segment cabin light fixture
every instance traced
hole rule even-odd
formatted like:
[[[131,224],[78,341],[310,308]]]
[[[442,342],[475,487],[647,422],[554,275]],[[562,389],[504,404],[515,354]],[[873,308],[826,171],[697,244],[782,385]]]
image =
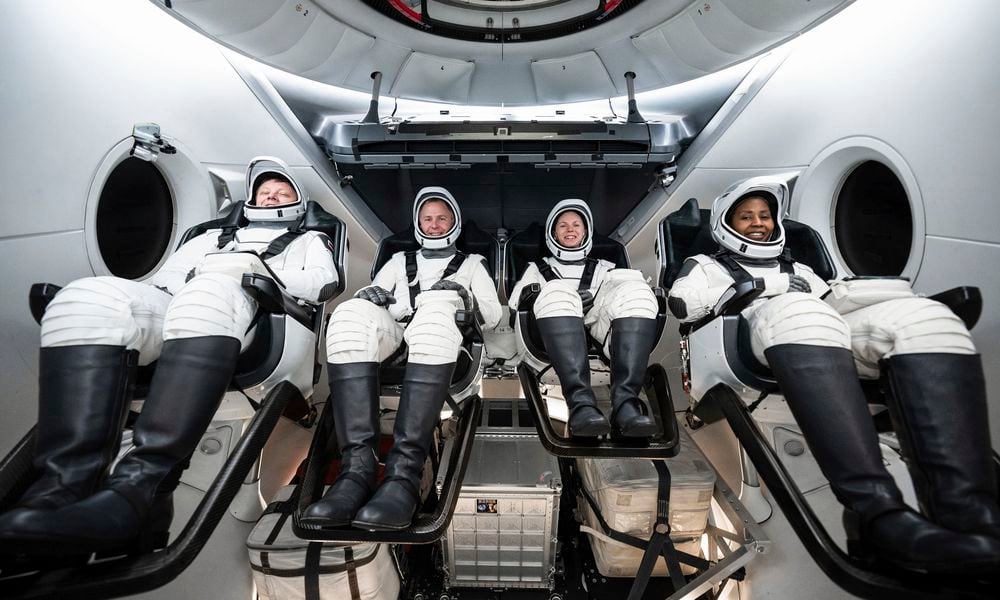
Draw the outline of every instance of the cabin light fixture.
[[[176,148],[163,139],[160,134],[160,126],[155,123],[140,123],[133,126],[132,136],[135,141],[129,155],[147,162],[156,162],[161,152],[165,154],[176,154]]]

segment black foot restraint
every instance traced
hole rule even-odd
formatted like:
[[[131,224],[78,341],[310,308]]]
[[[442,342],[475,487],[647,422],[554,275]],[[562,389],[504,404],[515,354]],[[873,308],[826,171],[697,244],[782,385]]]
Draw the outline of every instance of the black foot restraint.
[[[518,366],[519,378],[543,446],[553,455],[562,457],[633,458],[667,458],[676,456],[680,449],[678,428],[674,416],[672,399],[667,382],[666,373],[661,365],[651,365],[647,370],[644,385],[646,392],[654,411],[654,417],[659,426],[658,433],[648,438],[594,438],[566,437],[558,434],[551,424],[545,402],[539,391],[538,374],[525,364]]]
[[[299,493],[299,503],[293,519],[293,532],[302,539],[350,543],[373,542],[383,543],[424,544],[435,542],[443,535],[452,517],[471,452],[472,440],[481,415],[482,399],[475,395],[466,398],[454,413],[459,416],[455,435],[446,443],[447,463],[443,487],[435,503],[429,500],[424,507],[419,507],[411,525],[407,528],[394,531],[370,531],[353,527],[329,527],[324,520],[310,519],[306,514],[307,507],[322,496],[326,466],[335,455],[337,441],[329,411],[322,415],[312,445]]]

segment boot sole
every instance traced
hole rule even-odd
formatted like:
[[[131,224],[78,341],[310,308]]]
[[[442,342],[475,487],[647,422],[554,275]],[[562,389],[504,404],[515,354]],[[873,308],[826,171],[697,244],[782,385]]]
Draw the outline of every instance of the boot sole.
[[[599,425],[586,426],[578,428],[569,428],[570,437],[589,437],[594,438],[610,434],[611,433],[611,429],[609,425],[597,424]]]
[[[412,523],[412,521],[408,523],[400,525],[389,525],[382,523],[375,523],[355,520],[350,523],[353,527],[369,531],[399,531],[408,528]]]

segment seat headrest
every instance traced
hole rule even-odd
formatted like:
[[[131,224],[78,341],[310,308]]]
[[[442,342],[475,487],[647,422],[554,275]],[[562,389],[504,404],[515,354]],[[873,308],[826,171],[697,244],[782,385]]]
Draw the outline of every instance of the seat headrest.
[[[700,254],[713,254],[720,248],[712,237],[710,227],[710,210],[699,208],[697,199],[691,198],[679,209],[662,220],[659,227],[657,250],[660,263],[659,285],[669,290],[675,280],[686,258]],[[787,218],[783,220],[786,236],[786,248],[791,254],[793,260],[808,265],[822,279],[827,281],[836,278],[836,269],[823,241],[817,232],[808,225]]]
[[[509,294],[530,263],[552,255],[546,246],[543,227],[539,223],[534,222],[524,229],[512,235],[506,245],[505,291]],[[623,244],[606,236],[601,235],[595,232],[593,236],[593,246],[587,258],[601,259],[609,261],[619,268],[630,268],[630,263],[627,252]]]
[[[461,252],[468,254],[479,254],[485,258],[485,265],[494,281],[497,279],[496,268],[499,252],[499,245],[496,239],[491,235],[477,226],[474,221],[465,221],[462,226],[462,232],[456,243],[456,248]],[[419,251],[420,247],[414,236],[413,225],[404,230],[387,237],[380,241],[371,272],[372,280],[375,275],[396,252]]]

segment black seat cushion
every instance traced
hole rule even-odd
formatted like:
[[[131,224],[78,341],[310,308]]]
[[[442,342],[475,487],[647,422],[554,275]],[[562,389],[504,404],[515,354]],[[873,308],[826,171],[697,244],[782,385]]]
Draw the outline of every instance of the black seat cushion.
[[[691,198],[679,209],[661,220],[657,252],[660,257],[660,285],[667,289],[671,287],[687,258],[700,254],[712,254],[720,249],[711,234],[710,223],[711,210],[699,208],[697,199]],[[818,233],[808,225],[789,219],[783,219],[786,241],[785,246],[795,261],[809,266],[821,279],[828,281],[836,278],[836,270],[824,243]]]
[[[506,245],[505,291],[509,295],[514,286],[523,275],[529,264],[536,262],[551,254],[545,242],[543,227],[537,223],[533,223],[510,237]],[[623,244],[608,237],[595,233],[593,237],[593,245],[588,257],[590,258],[607,260],[619,268],[629,268],[630,264],[627,252]]]

